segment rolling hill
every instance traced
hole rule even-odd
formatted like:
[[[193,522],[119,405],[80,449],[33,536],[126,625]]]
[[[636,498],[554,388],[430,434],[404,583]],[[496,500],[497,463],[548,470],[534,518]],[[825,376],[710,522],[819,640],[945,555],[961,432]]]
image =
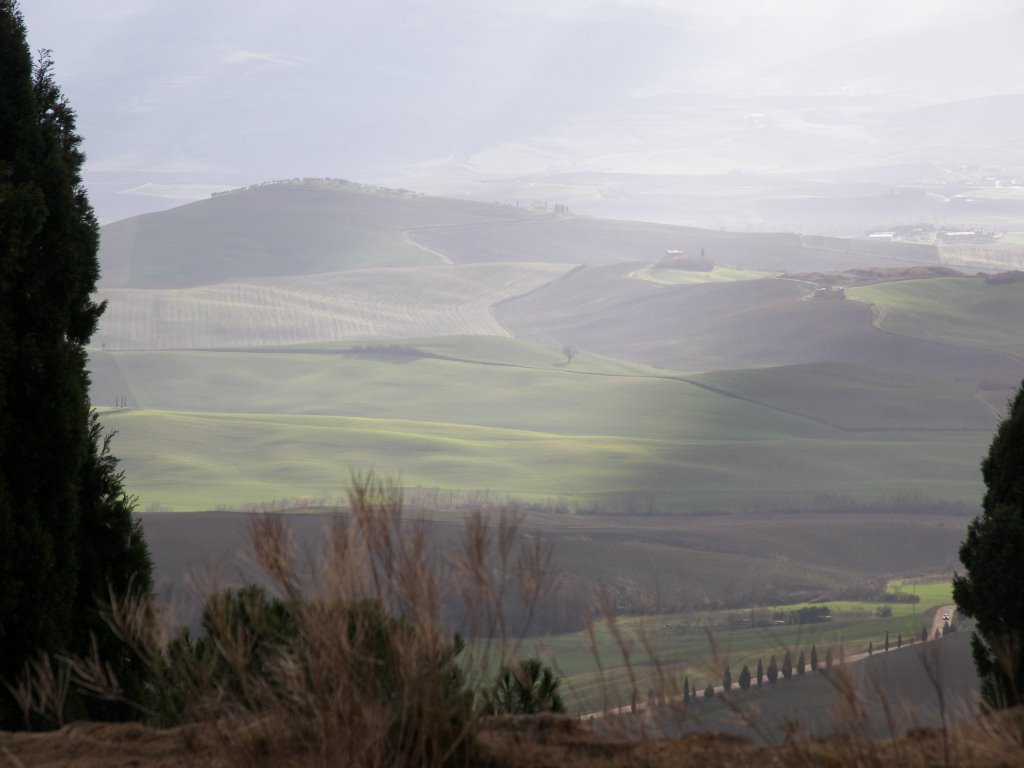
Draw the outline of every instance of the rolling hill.
[[[470,338],[385,344],[317,346],[243,352],[209,351],[93,352],[93,402],[121,400],[131,408],[105,412],[103,423],[120,431],[118,445],[133,486],[143,502],[183,510],[252,503],[262,499],[341,494],[349,467],[371,467],[402,474],[403,484],[538,501],[562,498],[576,506],[638,511],[645,509],[688,511],[766,504],[805,503],[820,495],[837,494],[862,499],[923,492],[936,499],[968,501],[981,492],[974,463],[995,421],[968,384],[895,375],[848,365],[820,364],[690,377],[580,353],[569,366],[557,350],[507,340]]]
[[[968,503],[981,491],[977,467],[1004,395],[1024,373],[1014,333],[1023,283],[989,286],[978,278],[896,279],[937,273],[938,252],[925,246],[787,235],[742,234],[596,219],[430,197],[327,180],[263,185],[103,227],[103,298],[109,301],[91,356],[93,401],[108,406],[103,423],[120,431],[117,450],[142,504],[181,510],[243,505],[269,499],[340,494],[349,466],[401,472],[406,487],[447,491],[455,498],[519,499],[606,511],[693,511],[806,505],[822,495],[867,501],[904,494]],[[818,300],[813,292],[827,271],[858,268],[875,283],[848,289],[851,300]],[[718,264],[712,273],[665,275],[650,266],[671,249],[709,255]],[[820,275],[787,277],[787,268]]]
[[[865,301],[812,300],[813,283],[785,278],[687,285],[661,286],[628,278],[633,268],[627,264],[580,269],[525,296],[508,300],[495,307],[495,316],[517,337],[550,343],[569,343],[603,354],[676,370],[699,371],[795,364],[825,360],[842,361],[908,373],[1003,382],[1003,387],[1019,382],[1024,368],[1018,360],[1006,355],[1014,324],[1012,306],[1024,306],[1024,284],[1010,284],[978,296],[981,279],[902,281],[855,289],[850,295]],[[870,303],[874,297],[935,290],[946,315],[975,316],[964,328],[976,328],[973,337],[964,338],[967,330],[958,330],[955,317],[926,333],[919,328],[928,320],[924,318],[913,333],[875,329]]]
[[[273,183],[233,192],[159,213],[134,217],[103,226],[100,256],[103,288],[184,288],[254,277],[308,275],[357,268],[439,264],[446,258],[458,263],[523,261],[580,264],[602,264],[660,258],[667,249],[705,250],[721,264],[768,271],[792,271],[823,267],[839,269],[906,261],[938,263],[935,247],[777,234],[742,234],[667,225],[595,219],[540,212],[512,206],[453,200],[330,180],[309,180],[299,183]]]
[[[194,349],[280,345],[367,338],[390,339],[435,335],[472,334],[502,336],[508,333],[491,314],[490,305],[541,286],[571,269],[564,264],[480,264],[356,269],[325,274],[257,278],[180,289],[115,288],[99,290],[99,297],[110,305],[92,342],[111,349]]]

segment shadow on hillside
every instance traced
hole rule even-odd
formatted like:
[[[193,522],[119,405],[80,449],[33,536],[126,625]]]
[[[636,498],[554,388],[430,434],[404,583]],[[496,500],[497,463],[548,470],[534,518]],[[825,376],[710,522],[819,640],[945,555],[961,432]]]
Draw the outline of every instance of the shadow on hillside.
[[[400,364],[405,364],[426,358],[439,358],[435,354],[422,351],[410,345],[397,345],[383,344],[379,345],[369,345],[352,347],[342,353],[345,358],[370,360]]]

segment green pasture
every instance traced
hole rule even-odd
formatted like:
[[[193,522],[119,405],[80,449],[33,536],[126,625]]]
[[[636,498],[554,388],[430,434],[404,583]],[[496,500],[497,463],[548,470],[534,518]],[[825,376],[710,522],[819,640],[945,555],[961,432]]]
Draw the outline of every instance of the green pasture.
[[[439,357],[445,348],[402,343],[333,353],[251,352],[94,352],[93,394],[98,405],[119,393],[128,395],[130,406],[153,411],[339,416],[518,430],[551,436],[628,437],[643,442],[689,439],[712,441],[826,437],[834,431],[830,427],[716,393],[647,368],[581,354],[569,365],[559,351],[534,348],[524,352],[510,342],[504,346],[520,353],[509,362],[475,361],[470,357],[451,359]],[[471,347],[451,353],[473,355]]]
[[[993,418],[988,408],[974,397],[974,388],[969,382],[900,373],[838,362],[819,363],[762,369],[755,372],[747,370],[721,371],[689,377],[694,381],[730,395],[854,431],[894,429],[916,430],[937,428],[974,430],[994,428]]]
[[[129,490],[139,496],[143,507],[153,504],[176,510],[199,510],[286,498],[330,496],[343,491],[351,467],[401,474],[404,486],[490,492],[500,497],[532,501],[559,500],[617,510],[691,511],[807,501],[818,495],[837,494],[868,501],[883,496],[925,494],[932,498],[965,501],[976,499],[982,490],[971,457],[982,452],[985,441],[955,433],[937,433],[920,442],[891,435],[849,438],[699,439],[560,434],[515,429],[397,419],[279,414],[207,413],[137,410],[100,412],[104,427],[119,431],[114,448],[127,474]]]
[[[849,289],[848,296],[879,307],[876,323],[883,331],[926,340],[993,350],[1024,361],[1024,283],[989,284],[979,277],[911,280],[883,283]]]
[[[977,465],[995,422],[965,391],[944,383],[915,391],[907,380],[825,364],[689,379],[664,371],[579,353],[570,364],[558,349],[473,337],[362,345],[318,345],[257,352],[172,351],[91,353],[93,403],[110,406],[125,398],[129,408],[104,411],[103,423],[119,432],[115,450],[123,459],[131,489],[144,502],[182,510],[335,493],[351,466],[403,473],[406,485],[492,493],[530,500],[565,498],[576,503],[636,511],[653,508],[682,511],[777,503],[829,494],[869,499],[902,493],[969,502],[981,493]],[[789,385],[799,386],[804,399],[788,394]]]

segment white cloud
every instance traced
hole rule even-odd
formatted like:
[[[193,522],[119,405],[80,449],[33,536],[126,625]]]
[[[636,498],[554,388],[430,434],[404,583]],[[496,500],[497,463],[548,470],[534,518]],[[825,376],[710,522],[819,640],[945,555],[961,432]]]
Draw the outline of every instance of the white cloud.
[[[99,160],[87,160],[85,170],[90,174],[113,173],[148,173],[192,175],[231,172],[224,165],[207,163],[200,161],[181,158],[160,159],[156,150],[149,152],[130,152]]]
[[[274,53],[243,50],[234,50],[226,54],[222,60],[227,63],[246,65],[250,64],[265,65],[282,68],[292,68],[306,64],[307,60],[301,58]]]
[[[148,182],[129,189],[122,190],[117,194],[164,198],[179,200],[196,200],[208,198],[213,192],[221,192],[236,188],[236,185],[210,184],[162,184]]]

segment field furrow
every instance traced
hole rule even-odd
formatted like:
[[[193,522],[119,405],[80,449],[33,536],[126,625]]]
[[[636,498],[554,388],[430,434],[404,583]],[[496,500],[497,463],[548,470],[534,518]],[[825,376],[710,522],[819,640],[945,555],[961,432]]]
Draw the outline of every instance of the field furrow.
[[[456,335],[509,335],[489,311],[496,302],[534,290],[569,271],[570,265],[546,264],[479,264],[473,265],[367,269],[319,275],[258,279],[176,290],[134,289],[106,289],[99,297],[110,302],[93,342],[107,349],[193,349],[279,345],[359,339],[385,339]]]

